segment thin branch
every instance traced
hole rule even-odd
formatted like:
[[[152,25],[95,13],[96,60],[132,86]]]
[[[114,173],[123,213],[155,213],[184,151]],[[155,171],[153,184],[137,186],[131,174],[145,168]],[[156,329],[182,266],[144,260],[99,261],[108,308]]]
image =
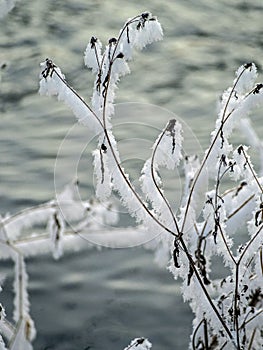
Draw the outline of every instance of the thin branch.
[[[263,187],[261,185],[255,172],[249,161],[247,156],[244,150],[243,146],[241,146],[238,148],[238,152],[242,152],[243,155],[246,161],[246,166],[247,164],[253,177],[259,188],[261,192],[262,195],[263,193]]]
[[[237,262],[237,265],[240,265],[241,262],[248,249],[250,246],[258,236],[260,233],[263,227],[263,223],[258,230],[254,235],[249,241],[247,245],[246,245],[239,258]]]
[[[240,345],[239,328],[239,318],[240,314],[239,303],[239,265],[236,265],[235,278],[235,282],[234,301],[234,316],[235,332],[237,345],[238,349],[240,349]]]
[[[164,130],[162,132],[156,144],[152,154],[151,161],[151,176],[155,187],[158,192],[162,198],[166,205],[170,213],[174,223],[177,233],[178,237],[180,235],[179,226],[176,219],[172,209],[169,202],[166,197],[161,190],[156,180],[154,170],[154,163],[156,152],[161,141],[164,136],[166,131],[167,131],[167,125]]]
[[[195,341],[196,336],[199,329],[204,321],[204,319],[202,319],[195,329],[193,334],[192,341],[192,346],[193,350],[196,350]]]
[[[228,220],[232,218],[235,215],[250,202],[255,196],[255,194],[252,195],[245,200],[241,205],[228,215],[226,219]]]
[[[251,350],[252,348],[253,343],[256,332],[256,328],[254,328],[252,335],[250,339],[250,344],[249,342],[248,350]]]
[[[196,186],[198,180],[212,151],[218,138],[221,134],[224,126],[227,121],[231,116],[233,112],[237,109],[237,108],[238,107],[234,108],[229,112],[227,116],[225,116],[227,108],[225,108],[222,119],[221,124],[216,133],[205,155],[192,183],[189,194],[186,206],[186,208],[182,225],[181,230],[182,233],[186,222],[186,218],[190,207],[190,203],[191,203],[194,190]],[[227,102],[227,106],[229,103],[230,99],[234,92],[234,88],[239,80],[243,74],[245,70],[245,68],[240,74],[236,81],[233,88],[232,89]],[[254,87],[252,90],[247,93],[239,104],[239,105],[250,95],[255,91]]]
[[[54,72],[57,76],[71,91],[80,101],[84,104],[93,115],[96,119],[102,128],[103,128],[103,125],[101,121],[97,115],[93,110],[79,94],[73,89],[61,75],[57,72],[56,68],[54,68]]]
[[[218,225],[221,236],[225,246],[232,261],[233,261],[234,265],[237,265],[237,263],[230,248],[229,247],[226,241],[225,236],[222,229],[220,222]]]

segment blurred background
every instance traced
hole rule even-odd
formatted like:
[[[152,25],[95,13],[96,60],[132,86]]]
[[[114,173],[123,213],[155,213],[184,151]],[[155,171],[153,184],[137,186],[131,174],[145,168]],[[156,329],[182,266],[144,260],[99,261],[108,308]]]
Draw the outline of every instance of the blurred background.
[[[122,105],[117,106],[116,129],[118,138],[122,143],[122,149],[135,182],[139,164],[145,156],[140,154],[143,141],[149,142],[166,122],[166,116],[173,112],[184,122],[187,135],[185,149],[202,151],[208,144],[217,113],[217,103],[223,90],[232,84],[235,70],[245,62],[255,62],[261,75],[263,50],[262,23],[263,8],[262,1],[221,0],[169,1],[147,0],[123,2],[119,0],[106,1],[84,0],[21,0],[7,17],[0,20],[0,116],[1,120],[0,137],[0,181],[1,185],[0,198],[1,214],[12,213],[22,209],[54,198],[54,168],[58,152],[62,146],[64,154],[60,157],[55,179],[62,187],[69,179],[67,169],[72,168],[72,174],[76,174],[76,167],[69,161],[86,141],[86,131],[79,127],[74,135],[70,132],[75,124],[75,119],[67,107],[53,99],[38,96],[39,63],[50,57],[61,68],[70,84],[88,101],[92,94],[93,77],[83,65],[83,53],[91,36],[95,35],[105,44],[110,37],[116,36],[126,19],[147,10],[158,16],[164,30],[164,40],[152,45],[142,52],[136,53],[130,65],[132,73],[120,82],[116,102]],[[133,337],[147,336],[154,344],[154,349],[187,349],[191,330],[192,314],[180,295],[180,286],[165,269],[157,266],[153,261],[153,254],[139,247],[131,249],[114,249],[92,250],[76,254],[68,253],[61,260],[54,262],[50,256],[28,259],[31,309],[38,333],[34,345],[35,349],[47,350],[98,349],[123,349]],[[77,173],[80,180],[82,197],[88,198],[94,195],[91,159],[87,146],[80,158]],[[9,318],[12,311],[12,270],[9,264],[3,264],[2,272],[7,274],[0,297],[1,301],[6,306]],[[262,134],[262,111],[257,111],[251,119],[258,134]],[[147,115],[141,104],[155,105],[167,111],[163,115],[159,109],[149,107]],[[129,113],[125,113],[122,103],[135,102],[137,107],[129,106]],[[180,195],[180,183],[175,183],[175,189]],[[71,142],[60,146],[65,137]],[[132,142],[137,135],[141,142]]]

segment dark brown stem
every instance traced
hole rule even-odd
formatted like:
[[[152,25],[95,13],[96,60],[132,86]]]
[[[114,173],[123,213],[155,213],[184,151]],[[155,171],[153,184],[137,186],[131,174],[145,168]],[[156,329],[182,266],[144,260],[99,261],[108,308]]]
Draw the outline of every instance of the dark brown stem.
[[[154,172],[154,163],[156,152],[165,133],[167,129],[167,125],[164,130],[162,132],[154,148],[151,159],[151,175],[154,185],[156,189],[159,193],[166,205],[170,213],[174,223],[177,233],[178,237],[180,234],[179,227],[176,219],[172,209],[169,202],[165,196],[164,195],[157,183]]]
[[[198,170],[192,183],[189,194],[186,206],[186,208],[182,225],[181,230],[181,232],[183,232],[186,220],[193,194],[195,188],[198,180],[213,149],[218,138],[221,134],[224,126],[227,121],[231,116],[235,109],[233,109],[226,115],[227,108],[229,104],[231,98],[234,92],[234,90],[239,80],[243,74],[246,68],[244,68],[237,79],[231,91],[227,102],[226,103],[222,117],[221,124],[217,131],[215,136],[210,145],[204,158],[203,159],[199,169]],[[253,94],[254,89],[252,89],[244,98],[241,102],[243,102],[252,92]]]

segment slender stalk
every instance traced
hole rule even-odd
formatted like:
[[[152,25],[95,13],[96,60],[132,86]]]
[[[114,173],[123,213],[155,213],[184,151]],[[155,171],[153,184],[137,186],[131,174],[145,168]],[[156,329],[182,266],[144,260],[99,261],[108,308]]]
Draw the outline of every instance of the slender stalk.
[[[156,180],[154,170],[154,164],[156,152],[161,141],[164,136],[167,129],[167,126],[162,132],[157,142],[152,154],[151,161],[151,176],[155,187],[158,192],[162,198],[168,209],[170,213],[176,229],[178,237],[180,235],[179,226],[176,219],[172,209],[169,202],[166,197],[161,190]]]
[[[254,194],[249,197],[237,208],[227,216],[227,220],[231,219],[234,215],[235,215],[251,201],[255,196],[255,194]]]
[[[20,217],[20,216],[24,216],[40,209],[56,208],[57,207],[57,203],[53,202],[46,202],[48,203],[41,204],[31,207],[24,209],[6,218],[2,219],[1,223],[3,226],[7,225],[14,220]]]
[[[119,162],[113,146],[107,129],[106,120],[107,99],[108,95],[109,88],[111,81],[111,73],[114,60],[114,56],[116,52],[117,48],[117,45],[120,41],[120,39],[128,25],[137,18],[139,17],[137,16],[136,16],[124,26],[117,40],[117,43],[114,49],[109,66],[107,83],[104,96],[103,107],[103,130],[115,162],[122,177],[135,197],[143,208],[152,219],[160,226],[165,230],[170,233],[174,236],[177,236],[174,232],[167,227],[158,220],[147,207],[133,187],[130,182],[127,178]]]
[[[197,333],[200,328],[202,324],[203,322],[204,324],[204,319],[202,319],[196,328],[195,328],[192,339],[192,346],[193,350],[196,350],[195,341]]]
[[[220,314],[218,310],[214,304],[209,293],[208,293],[207,289],[204,284],[200,275],[198,272],[192,257],[190,253],[189,253],[185,243],[183,239],[183,236],[179,236],[179,241],[181,244],[185,253],[186,253],[188,260],[202,289],[207,300],[215,314],[225,330],[229,338],[233,341],[233,337],[229,329],[224,320]]]
[[[249,161],[247,156],[242,146],[240,148],[239,146],[240,153],[241,151],[246,161],[246,165],[248,165],[250,171],[261,192],[262,195],[263,193],[263,188],[259,181],[257,176],[253,168],[250,163],[250,161]]]
[[[208,334],[207,321],[205,317],[204,319],[204,338],[205,346],[205,350],[209,350]]]
[[[120,165],[112,145],[108,132],[106,125],[106,115],[107,97],[111,80],[111,76],[112,62],[111,62],[109,67],[108,76],[109,76],[104,97],[103,114],[103,121],[104,133],[110,148],[116,164],[124,180],[131,190],[139,202],[146,211],[154,221],[168,232],[172,233],[172,235],[177,237],[177,235],[172,231],[164,225],[157,219],[156,219],[143,202],[126,177]],[[197,270],[194,262],[181,235],[179,235],[178,238],[192,268],[208,301],[216,315],[226,332],[230,339],[233,340],[233,337],[230,331],[225,322],[218,311],[211,298],[204,284],[203,283],[202,279]],[[192,186],[191,193],[193,193],[193,188],[196,186]],[[196,185],[197,178],[194,181]],[[121,34],[122,35],[124,31],[122,31]],[[200,175],[201,171],[200,169],[199,173]],[[188,203],[190,206],[190,200]],[[183,232],[180,230],[177,232]],[[184,220],[185,223],[185,217]]]
[[[182,225],[181,230],[181,232],[183,232],[186,220],[187,215],[190,208],[190,204],[191,204],[193,194],[198,180],[205,166],[218,138],[221,134],[223,130],[223,127],[234,111],[236,109],[233,109],[226,115],[227,108],[229,104],[231,98],[234,92],[236,86],[242,75],[243,75],[246,68],[244,68],[236,80],[236,81],[229,95],[229,97],[226,103],[222,117],[221,124],[216,133],[205,155],[192,183],[189,194],[186,206],[186,208]],[[252,89],[243,99],[240,103],[241,103],[256,89]]]
[[[219,223],[218,227],[219,227],[220,234],[224,243],[225,246],[230,257],[234,264],[235,265],[237,265],[237,263],[230,248],[229,247],[226,241],[225,235],[224,235],[221,224]]]
[[[96,119],[102,128],[103,128],[103,125],[101,121],[97,115],[93,110],[79,94],[73,89],[61,75],[57,72],[56,68],[54,68],[54,72],[57,76],[71,91],[75,96],[81,100],[81,101],[88,109]]]
[[[227,251],[230,257],[234,264],[235,266],[236,264],[236,262],[234,258],[231,250],[227,243],[226,238],[221,225],[220,223],[220,219],[218,211],[218,205],[219,191],[220,181],[222,178],[222,176],[220,176],[221,168],[223,161],[221,157],[218,169],[216,184],[215,195],[215,203],[214,207],[215,213],[215,225],[219,228],[221,236]]]
[[[240,345],[239,328],[239,314],[240,316],[239,301],[239,265],[236,265],[235,278],[235,283],[234,302],[234,316],[235,332],[236,338],[237,348],[240,349]]]
[[[252,348],[253,343],[256,332],[256,328],[255,327],[252,333],[252,336],[251,336],[248,348],[248,350],[251,350]]]
[[[247,251],[250,246],[258,236],[260,233],[263,227],[263,223],[258,230],[254,235],[249,241],[247,245],[246,245],[239,258],[237,262],[237,265],[240,265],[243,258]]]

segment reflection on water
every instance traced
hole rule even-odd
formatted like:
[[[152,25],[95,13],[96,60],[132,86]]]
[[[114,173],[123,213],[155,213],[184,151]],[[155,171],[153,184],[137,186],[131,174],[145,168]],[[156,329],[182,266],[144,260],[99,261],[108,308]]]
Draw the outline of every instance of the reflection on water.
[[[83,51],[91,35],[95,35],[104,40],[115,35],[126,18],[148,9],[158,16],[164,28],[165,38],[163,42],[154,44],[143,53],[135,54],[136,59],[131,64],[132,74],[120,83],[117,102],[140,102],[153,104],[168,109],[183,119],[199,140],[202,147],[207,145],[216,114],[216,102],[221,92],[232,83],[234,70],[245,61],[253,61],[260,66],[262,59],[262,36],[261,23],[263,11],[262,1],[221,0],[216,2],[206,0],[190,1],[150,1],[145,1],[124,3],[119,0],[100,2],[95,0],[59,1],[21,0],[11,14],[0,22],[0,58],[1,74],[0,97],[1,126],[0,131],[1,155],[0,161],[1,201],[1,212],[13,212],[30,205],[48,200],[54,196],[53,175],[54,164],[59,146],[75,120],[65,106],[50,99],[40,98],[37,93],[38,85],[39,63],[48,56],[61,66],[69,82],[84,96],[89,98],[92,90],[92,77],[83,67]],[[33,315],[38,329],[38,337],[35,343],[35,349],[84,349],[123,348],[129,339],[141,335],[148,337],[155,343],[155,349],[182,349],[187,348],[191,322],[187,306],[181,304],[178,287],[169,275],[154,265],[150,254],[138,249],[98,252],[92,251],[78,255],[70,255],[55,263],[49,258],[35,259],[29,262],[31,285],[30,289]],[[85,195],[93,194],[92,176],[87,173],[89,168],[88,159],[86,165],[79,168],[79,176]],[[141,122],[151,124],[156,128],[158,119],[142,113]],[[262,129],[259,111],[252,119],[259,133]],[[122,137],[132,139],[132,128],[120,129]],[[71,150],[78,146],[79,138],[71,139]],[[11,280],[7,279],[7,294],[11,287]],[[128,116],[122,116],[124,122],[132,122]],[[127,143],[124,153],[130,151],[131,144]],[[136,158],[140,150],[135,148]]]

